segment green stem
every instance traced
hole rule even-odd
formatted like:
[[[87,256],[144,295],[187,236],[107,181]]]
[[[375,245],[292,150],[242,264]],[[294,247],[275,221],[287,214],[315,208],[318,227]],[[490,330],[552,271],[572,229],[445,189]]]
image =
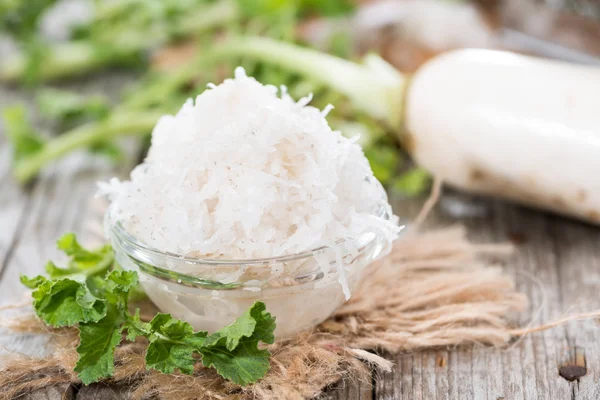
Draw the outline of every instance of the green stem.
[[[346,95],[356,107],[366,112],[373,117],[383,120],[394,129],[399,130],[401,126],[402,105],[406,81],[405,77],[382,59],[375,55],[367,55],[364,64],[360,64],[317,51],[292,44],[265,38],[253,37],[245,37],[231,40],[215,50],[224,57],[232,55],[246,56],[274,64],[303,75],[322,83]]]
[[[85,147],[117,137],[131,135],[147,135],[154,126],[161,115],[154,113],[124,113],[115,114],[106,120],[84,124],[51,140],[39,151],[16,162],[14,170],[15,176],[21,183],[25,183],[34,177],[45,164],[52,160],[57,159],[75,149]]]

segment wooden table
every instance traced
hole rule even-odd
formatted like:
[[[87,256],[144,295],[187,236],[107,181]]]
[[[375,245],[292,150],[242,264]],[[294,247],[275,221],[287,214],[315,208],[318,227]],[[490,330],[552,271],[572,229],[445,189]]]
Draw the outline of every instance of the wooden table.
[[[508,349],[494,349],[483,347],[433,350],[407,354],[389,355],[396,365],[392,373],[374,373],[372,382],[343,382],[328,389],[323,399],[519,399],[600,399],[600,331],[597,321],[586,321],[567,325],[528,337]],[[599,309],[600,303],[600,228],[496,201],[477,199],[455,193],[446,193],[428,224],[433,225],[447,225],[458,221],[467,225],[475,241],[514,241],[518,246],[518,253],[506,266],[506,271],[516,277],[519,289],[531,298],[531,312],[517,317],[525,325],[533,315],[535,323],[552,320],[570,312]],[[47,260],[59,258],[55,246],[55,239],[65,231],[84,232],[86,220],[92,212],[90,205],[96,182],[114,175],[126,175],[132,163],[115,168],[86,154],[77,154],[49,167],[38,180],[26,188],[19,187],[10,176],[10,149],[4,136],[0,134],[0,304],[22,299],[23,289],[18,282],[19,273],[39,273]],[[111,399],[122,398],[117,389],[98,384],[89,387],[63,388],[29,396],[30,399]],[[127,77],[112,75],[75,83],[76,87],[83,91],[104,90],[120,86]],[[2,336],[0,343],[14,349],[26,349],[28,353],[38,354],[43,350],[33,337]],[[0,108],[23,100],[31,101],[31,96],[13,89],[0,87]],[[396,212],[407,216],[414,215],[422,200],[393,199]],[[560,376],[583,370],[572,366],[585,367],[585,375],[571,381]],[[129,146],[133,155],[137,146]]]

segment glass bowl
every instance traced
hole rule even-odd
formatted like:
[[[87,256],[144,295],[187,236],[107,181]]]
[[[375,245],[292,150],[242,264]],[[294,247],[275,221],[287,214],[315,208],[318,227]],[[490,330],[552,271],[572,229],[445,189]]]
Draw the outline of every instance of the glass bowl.
[[[114,249],[117,261],[124,269],[138,271],[140,282],[148,296],[161,311],[188,322],[197,330],[213,332],[231,323],[257,301],[264,302],[268,311],[276,317],[277,325],[275,333],[278,338],[284,338],[312,327],[328,318],[346,300],[341,282],[345,281],[350,293],[356,289],[366,267],[374,260],[388,253],[391,244],[385,234],[376,230],[364,233],[359,238],[340,240],[333,244],[300,253],[271,258],[240,260],[231,260],[185,257],[153,249],[142,243],[126,231],[120,222],[112,222],[108,210],[106,220],[106,231]],[[382,207],[375,215],[386,220],[390,218]]]

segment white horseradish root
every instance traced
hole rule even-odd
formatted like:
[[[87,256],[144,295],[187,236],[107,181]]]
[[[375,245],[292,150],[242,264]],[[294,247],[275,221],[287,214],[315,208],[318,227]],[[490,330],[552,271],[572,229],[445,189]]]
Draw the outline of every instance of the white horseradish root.
[[[193,101],[189,100],[175,116],[165,116],[159,120],[152,134],[152,144],[146,159],[132,171],[130,180],[121,182],[114,178],[109,184],[101,184],[101,193],[108,195],[112,201],[111,214],[134,236],[148,246],[164,252],[203,258],[244,260],[289,255],[332,244],[342,239],[355,238],[375,227],[381,229],[391,241],[398,232],[397,219],[385,220],[372,216],[382,206],[388,215],[392,215],[385,191],[374,176],[360,146],[337,131],[332,131],[325,119],[326,113],[308,105],[309,97],[294,102],[283,88],[280,98],[275,86],[263,85],[247,75],[242,68],[237,68],[235,79],[229,79],[219,86],[212,86]]]
[[[580,66],[523,56],[505,52],[480,50],[458,50],[437,57],[424,65],[412,78],[407,91],[405,121],[407,132],[403,139],[406,147],[417,162],[452,185],[468,191],[502,197],[595,222],[600,224],[600,72],[598,68]]]
[[[467,191],[505,198],[600,224],[600,68],[584,66],[491,50],[457,50],[442,54],[425,63],[409,80],[382,60],[370,54],[362,65],[296,46],[260,38],[247,38],[234,43],[229,47],[233,51],[273,62],[327,84],[347,95],[357,107],[387,122],[399,135],[405,147],[419,164],[449,184]]]

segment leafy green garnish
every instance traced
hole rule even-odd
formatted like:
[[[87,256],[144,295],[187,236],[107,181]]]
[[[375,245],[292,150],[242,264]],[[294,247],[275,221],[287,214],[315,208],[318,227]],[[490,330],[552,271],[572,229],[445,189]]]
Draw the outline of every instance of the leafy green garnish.
[[[177,368],[183,373],[192,374],[195,361],[193,355],[196,348],[201,347],[207,335],[206,331],[195,333],[192,327],[186,322],[174,319],[168,314],[159,313],[149,323],[142,326],[136,326],[137,335],[146,336],[150,341],[146,356],[147,367],[152,368],[167,373],[173,373]]]
[[[220,375],[240,385],[252,383],[263,377],[269,369],[269,351],[258,348],[259,342],[274,343],[275,319],[267,312],[264,303],[257,302],[233,323],[210,335],[206,332],[195,332],[189,323],[176,319],[167,314],[159,313],[149,322],[141,321],[138,310],[132,315],[128,309],[129,296],[136,290],[138,279],[137,272],[121,270],[115,261],[111,246],[104,246],[95,250],[87,250],[79,244],[74,234],[67,234],[58,240],[58,247],[71,258],[66,268],[60,268],[50,261],[45,267],[51,279],[40,276],[32,278],[21,276],[21,282],[33,290],[34,308],[40,319],[53,327],[78,326],[80,341],[77,350],[79,357],[75,370],[83,383],[88,384],[110,376],[114,373],[114,352],[125,334],[127,340],[132,341],[139,337],[147,338],[149,343],[146,353],[146,367],[165,373],[172,373],[177,370],[185,374],[192,374],[199,356],[205,366],[215,368]]]
[[[74,369],[83,383],[87,385],[103,378],[112,376],[114,372],[114,352],[117,345],[122,341],[122,325],[124,321],[124,311],[111,304],[106,316],[96,323],[79,323],[79,330],[80,343],[77,349],[79,355],[79,359]]]
[[[67,270],[73,273],[84,271],[87,271],[93,268],[103,267],[107,267],[114,261],[114,257],[112,249],[110,245],[105,245],[95,250],[91,251],[84,248],[78,242],[75,234],[71,233],[67,233],[60,238],[57,242],[57,247],[67,255],[71,257]]]
[[[102,299],[96,298],[85,285],[70,279],[60,279],[58,280],[45,280],[33,291],[33,305],[37,315],[46,323],[55,327],[71,326],[81,322],[97,322],[105,316],[106,312],[106,302]],[[32,286],[30,280],[27,286]]]
[[[57,242],[57,248],[70,257],[67,267],[63,268],[59,267],[51,261],[47,263],[45,268],[50,280],[40,275],[33,278],[21,276],[21,282],[29,288],[35,289],[32,295],[34,308],[38,316],[46,323],[54,327],[71,326],[78,323],[89,322],[96,322],[105,317],[107,310],[107,302],[102,296],[102,291],[97,290],[95,285],[84,284],[97,276],[105,276],[115,265],[114,255],[111,247],[107,245],[94,250],[88,250],[82,247],[73,233],[69,233],[62,236]],[[109,285],[110,279],[102,284]]]
[[[216,332],[208,337],[199,351],[202,355],[203,364],[208,367],[213,366],[220,375],[239,384],[244,385],[255,381],[257,376],[264,376],[269,368],[269,352],[265,349],[258,349],[257,344],[261,342],[270,343],[274,342],[275,319],[267,312],[264,303],[258,302],[232,324]]]

